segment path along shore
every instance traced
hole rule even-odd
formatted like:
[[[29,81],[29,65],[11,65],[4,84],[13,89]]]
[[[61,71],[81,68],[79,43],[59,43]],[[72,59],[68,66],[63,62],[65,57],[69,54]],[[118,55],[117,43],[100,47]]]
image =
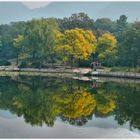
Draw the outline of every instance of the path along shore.
[[[53,73],[64,74],[79,75],[94,76],[99,77],[97,76],[104,77],[112,77],[123,78],[140,79],[140,73],[126,72],[114,72],[106,71],[98,69],[95,71],[91,70],[93,69],[87,68],[74,68],[70,69],[69,67],[69,69],[63,68],[57,68],[53,69],[51,68],[45,69],[29,68],[3,68],[5,69],[0,69],[0,75],[6,74],[8,73],[12,74],[17,73],[15,74],[21,73],[19,74],[26,73],[30,74],[39,73],[44,73],[42,74],[49,73]]]

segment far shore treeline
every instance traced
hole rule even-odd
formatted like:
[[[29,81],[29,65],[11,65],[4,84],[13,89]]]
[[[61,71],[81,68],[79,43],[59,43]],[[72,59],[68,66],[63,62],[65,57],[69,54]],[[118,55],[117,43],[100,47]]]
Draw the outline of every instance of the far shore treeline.
[[[118,67],[138,67],[140,64],[140,21],[136,21],[133,23],[128,23],[127,16],[121,15],[118,20],[113,21],[106,17],[95,20],[90,18],[87,14],[83,13],[76,14],[72,14],[70,17],[66,17],[62,19],[56,18],[49,18],[33,19],[28,21],[12,22],[10,24],[6,24],[0,25],[0,65],[16,65],[23,68],[29,67],[36,68],[46,68],[55,64],[60,65],[70,66],[89,67],[92,61],[97,61],[104,66],[111,67],[117,66]]]

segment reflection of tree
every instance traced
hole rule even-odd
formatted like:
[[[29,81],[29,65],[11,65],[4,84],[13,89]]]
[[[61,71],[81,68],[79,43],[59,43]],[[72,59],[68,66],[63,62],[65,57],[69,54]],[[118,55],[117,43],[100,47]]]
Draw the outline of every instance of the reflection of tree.
[[[19,116],[21,116],[23,115],[25,119],[25,121],[30,123],[33,125],[41,125],[44,123],[45,123],[50,126],[51,126],[54,124],[54,120],[55,120],[60,111],[60,108],[58,102],[57,103],[54,97],[57,96],[57,92],[55,92],[53,93],[51,88],[44,88],[44,83],[41,84],[41,88],[38,83],[38,88],[37,86],[36,91],[31,89],[33,88],[29,85],[18,83],[17,85],[15,81],[11,81],[7,86],[3,85],[3,90],[0,92],[2,93],[0,96],[0,107],[3,108],[7,109],[14,113],[15,113]],[[42,81],[36,81],[36,83]],[[10,84],[13,83],[12,85]]]
[[[73,125],[76,125],[81,126],[87,123],[89,119],[90,121],[92,118],[92,114],[88,115],[90,116],[83,116],[81,117],[76,119],[72,118],[67,118],[63,116],[61,116],[62,121],[67,122],[68,122]]]
[[[65,117],[77,118],[81,118],[81,124],[86,121],[84,117],[88,116],[92,111],[94,108],[95,101],[91,95],[84,90],[77,92],[77,88],[74,83],[73,85],[73,89],[71,89],[70,93],[68,92],[70,88],[69,87],[69,82],[65,81],[64,83],[59,79],[52,80],[48,78],[48,79],[40,79],[25,78],[21,78],[18,82],[9,79],[9,83],[5,86],[6,85],[2,84],[3,87],[0,92],[1,92],[0,99],[0,108],[4,108],[9,110],[14,113],[15,113],[19,116],[23,116],[26,122],[30,123],[32,125],[43,125],[43,123],[47,124],[49,126],[53,126],[55,120],[58,116],[62,115]],[[8,81],[3,81],[4,83]]]
[[[111,90],[111,92],[106,90],[103,87],[103,90],[101,89],[98,90],[97,94],[93,95],[92,95],[86,90],[82,90],[78,91],[70,96],[69,97],[69,101],[64,106],[64,111],[62,115],[62,119],[65,121],[67,121],[71,124],[76,125],[81,125],[85,124],[88,120],[92,118],[92,114],[95,113],[95,115],[99,117],[103,117],[107,116],[115,110],[116,104],[115,100],[116,96],[113,91],[113,94]],[[90,88],[89,91],[91,91]]]
[[[118,123],[122,125],[123,124],[127,122],[131,123],[130,124],[130,128],[132,128],[132,127],[140,129],[140,108],[139,110],[140,104],[140,86],[138,85],[129,84],[125,86],[126,87],[120,85],[120,86],[115,87],[119,90],[117,90],[118,94],[117,99],[117,107],[115,111],[115,118],[118,122]]]
[[[96,114],[99,116],[105,115],[106,114],[101,114],[100,111],[103,113],[107,113],[107,114],[112,112],[115,116],[115,120],[117,120],[120,125],[122,125],[127,122],[131,123],[130,124],[130,128],[136,128],[140,129],[140,108],[139,110],[140,104],[140,85],[138,84],[130,84],[124,83],[122,84],[110,82],[106,82],[105,84],[104,82],[98,90],[98,94],[96,94],[96,98],[95,98],[97,102],[97,110]],[[98,107],[99,105],[99,109]]]
[[[140,89],[139,85],[131,85],[123,84],[123,87],[121,84],[106,82],[108,83],[103,83],[98,86],[96,90],[96,95],[88,84],[81,82],[77,83],[77,81],[73,80],[70,83],[70,79],[53,78],[47,77],[48,78],[38,77],[19,77],[18,81],[9,77],[0,77],[0,108],[9,110],[13,113],[15,113],[19,116],[23,116],[26,122],[30,123],[32,125],[41,125],[46,124],[49,126],[53,126],[55,121],[57,117],[60,117],[62,120],[74,125],[84,125],[88,120],[92,119],[93,113],[94,113],[96,117],[105,117],[112,114],[114,115],[119,124],[124,124],[125,122],[129,122],[131,127],[140,128],[140,112],[139,108],[140,104],[140,95],[139,93]]]
[[[115,98],[115,94],[107,93],[105,93],[107,92],[103,90],[99,90],[98,93],[97,95],[96,93],[96,100],[97,104],[96,109],[96,113],[102,115],[106,115],[114,110],[116,106]]]
[[[92,95],[89,93],[85,91],[81,90],[79,91],[77,91],[70,96],[69,95],[68,100],[64,107],[63,112],[63,116],[68,118],[72,118],[74,119],[79,118],[83,116],[87,116],[91,114],[91,113],[94,109],[96,105],[96,101],[94,100]]]
[[[81,125],[85,124],[88,120],[90,115],[92,114],[94,109],[96,105],[96,102],[92,95],[85,90],[80,90],[75,92],[66,98],[67,102],[64,105],[62,113],[62,120],[67,121],[72,124]]]

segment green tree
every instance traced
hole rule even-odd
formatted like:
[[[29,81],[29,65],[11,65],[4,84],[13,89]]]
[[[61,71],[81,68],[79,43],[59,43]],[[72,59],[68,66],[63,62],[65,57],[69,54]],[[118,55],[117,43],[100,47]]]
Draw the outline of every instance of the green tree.
[[[48,58],[48,57],[52,59],[54,54],[53,51],[55,44],[55,34],[57,30],[57,25],[54,19],[43,19],[43,18],[39,20],[33,19],[35,20],[30,21],[27,23],[27,27],[25,33],[27,49],[27,51],[31,52],[32,56],[32,61],[34,61],[37,57],[40,61],[40,68],[43,62],[46,57]]]
[[[140,49],[139,45],[140,43],[140,22],[135,22],[137,23],[134,23],[130,29],[123,34],[123,40],[121,44],[119,46],[118,51],[119,63],[123,66],[128,66],[135,67],[140,64]]]
[[[104,33],[109,32],[113,32],[114,30],[115,24],[112,20],[111,22],[111,19],[107,18],[100,18],[96,20],[93,26],[93,28],[96,32],[96,34],[98,37],[102,35]]]
[[[125,32],[128,28],[129,27],[128,24],[126,15],[121,15],[119,19],[117,20],[116,24],[116,28],[114,33],[118,41],[119,42],[123,41],[122,37],[122,33]]]
[[[13,41],[13,44],[16,49],[17,61],[17,65],[18,67],[18,62],[20,53],[23,51],[24,43],[24,37],[22,35],[18,35],[17,38],[16,37]]]
[[[54,61],[56,56],[55,51],[56,42],[57,42],[56,38],[58,31],[58,26],[55,20],[56,19],[50,18],[46,20],[42,20],[41,22],[43,22],[42,25],[43,23],[42,27],[43,31],[42,29],[42,34],[41,39],[42,45],[41,49],[42,47],[42,52],[41,56],[42,54],[41,58],[42,56],[46,61],[47,62],[51,62],[53,64]]]
[[[13,22],[9,24],[4,24],[0,25],[0,34],[1,38],[2,48],[0,52],[0,56],[5,59],[7,59],[16,58],[17,56],[16,49],[13,45],[13,39],[14,39],[19,35],[23,35],[24,33],[25,28],[26,24],[26,22]]]
[[[86,13],[78,13],[76,14],[77,13],[73,14],[68,18],[66,18],[66,17],[62,19],[58,19],[57,22],[58,20],[59,26],[61,31],[64,31],[68,29],[80,28],[83,29],[91,29],[93,28],[94,20],[89,17]]]

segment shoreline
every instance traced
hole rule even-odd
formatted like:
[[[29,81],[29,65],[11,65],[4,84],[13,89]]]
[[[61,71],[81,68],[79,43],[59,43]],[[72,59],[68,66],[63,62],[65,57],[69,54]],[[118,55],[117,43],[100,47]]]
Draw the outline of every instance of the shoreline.
[[[95,72],[97,71],[89,73],[92,75],[90,76],[104,77],[110,77],[119,78],[132,79],[140,79],[140,73],[128,72]]]
[[[96,70],[98,71],[93,71],[92,69],[88,68],[80,68],[66,69],[62,68],[64,69],[43,69],[27,68],[24,68],[20,69],[10,69],[0,70],[0,76],[4,76],[9,75],[9,76],[20,75],[33,75],[31,76],[36,75],[34,76],[38,75],[43,76],[51,75],[54,76],[52,75],[63,76],[67,76],[71,77],[76,75],[81,77],[82,76],[86,76],[91,77],[89,76],[102,77],[119,78],[130,79],[135,79],[139,80],[140,78],[140,73],[128,72],[114,72],[106,71],[102,71]]]
[[[55,76],[60,77],[72,77],[72,74],[70,73],[62,72],[64,73],[56,72],[41,72],[33,71],[35,72],[31,71],[0,71],[0,76],[17,76],[21,75],[30,76],[52,76],[57,77]]]

